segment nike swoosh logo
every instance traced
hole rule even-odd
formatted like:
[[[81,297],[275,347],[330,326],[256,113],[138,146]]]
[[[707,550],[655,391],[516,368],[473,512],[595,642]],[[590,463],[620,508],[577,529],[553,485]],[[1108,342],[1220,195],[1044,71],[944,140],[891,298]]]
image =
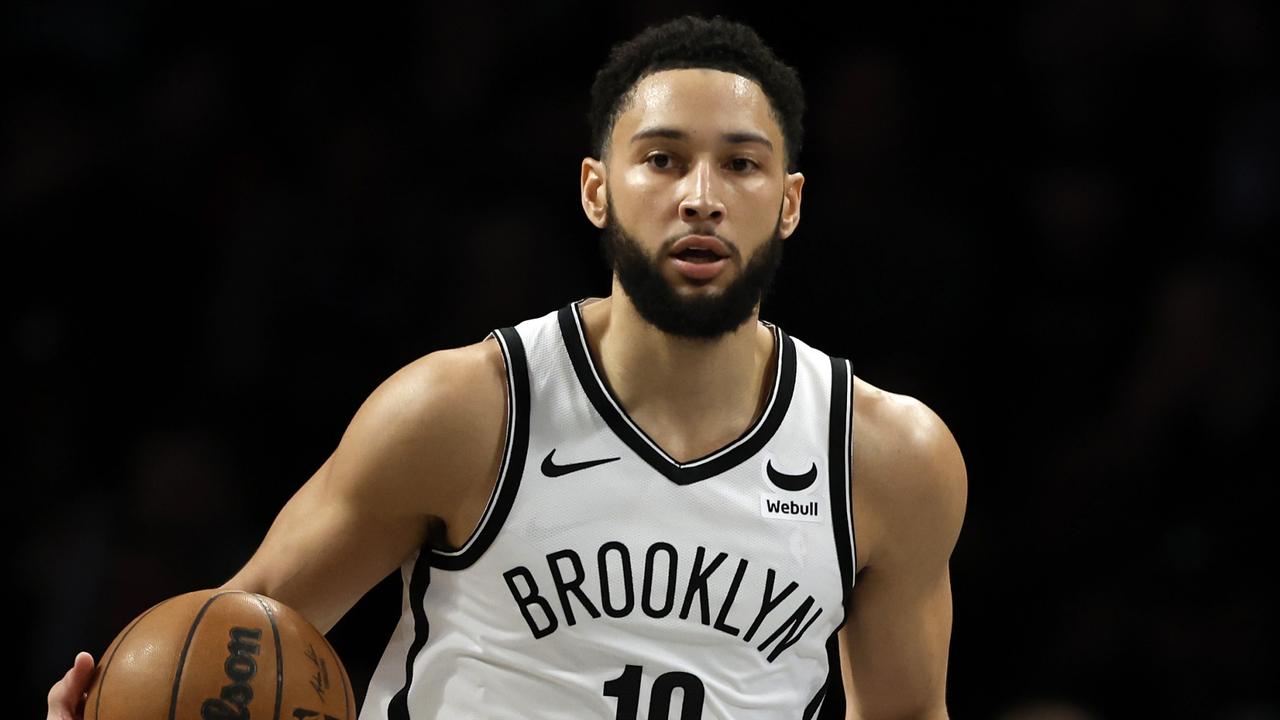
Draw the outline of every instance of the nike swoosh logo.
[[[603,464],[618,460],[620,457],[607,458],[567,464],[557,464],[552,460],[555,451],[554,447],[544,459],[541,465],[541,470],[544,475],[548,477],[557,477]]]
[[[798,475],[785,474],[775,469],[769,460],[766,467],[767,475],[772,483],[783,490],[792,491],[801,491],[812,485],[817,476],[816,463],[811,464],[811,468],[807,471]]]

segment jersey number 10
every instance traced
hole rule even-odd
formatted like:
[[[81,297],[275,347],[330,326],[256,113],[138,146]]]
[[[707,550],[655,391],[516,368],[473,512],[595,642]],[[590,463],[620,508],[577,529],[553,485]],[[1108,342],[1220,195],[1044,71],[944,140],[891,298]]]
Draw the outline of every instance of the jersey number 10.
[[[674,690],[678,688],[683,689],[683,697],[680,720],[701,720],[705,691],[702,681],[692,674],[684,672],[668,672],[656,677],[651,692],[648,720],[668,720]],[[637,665],[626,665],[623,673],[618,677],[604,683],[604,695],[618,698],[616,720],[637,720],[642,667]]]

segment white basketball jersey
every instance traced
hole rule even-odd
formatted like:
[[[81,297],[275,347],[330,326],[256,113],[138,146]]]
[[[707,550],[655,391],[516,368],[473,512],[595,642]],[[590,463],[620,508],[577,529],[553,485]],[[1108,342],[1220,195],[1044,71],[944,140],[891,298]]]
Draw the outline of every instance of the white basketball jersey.
[[[821,706],[829,678],[840,689],[836,631],[844,623],[856,567],[850,510],[851,370],[847,360],[827,356],[770,324],[778,360],[766,406],[760,418],[735,441],[699,459],[677,463],[630,419],[595,364],[586,342],[579,300],[549,314],[494,331],[506,362],[509,412],[500,476],[480,523],[463,547],[450,551],[424,547],[403,566],[403,613],[369,685],[359,720],[490,718],[717,719],[813,718]]]

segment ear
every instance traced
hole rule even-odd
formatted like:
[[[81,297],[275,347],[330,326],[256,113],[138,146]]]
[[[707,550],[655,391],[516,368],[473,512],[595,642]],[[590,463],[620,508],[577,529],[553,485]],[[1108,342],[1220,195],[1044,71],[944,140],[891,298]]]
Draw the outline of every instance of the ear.
[[[802,173],[789,173],[785,179],[785,187],[780,222],[779,232],[782,238],[787,238],[793,233],[799,224],[803,185],[805,179]]]
[[[604,163],[594,158],[588,157],[582,160],[580,183],[582,206],[589,221],[598,228],[603,229],[607,223],[607,171]]]

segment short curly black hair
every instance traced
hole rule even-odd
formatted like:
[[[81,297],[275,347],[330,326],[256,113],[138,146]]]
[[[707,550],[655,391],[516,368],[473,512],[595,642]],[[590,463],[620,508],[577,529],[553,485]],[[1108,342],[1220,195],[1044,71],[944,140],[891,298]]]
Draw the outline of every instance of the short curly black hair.
[[[768,99],[784,138],[788,172],[796,172],[803,139],[804,92],[797,71],[780,60],[751,27],[716,15],[711,20],[695,15],[686,15],[646,29],[632,39],[614,46],[605,65],[596,73],[592,86],[588,119],[594,156],[604,160],[615,122],[632,101],[635,85],[645,77],[658,71],[682,68],[710,68],[740,75],[757,83]]]

